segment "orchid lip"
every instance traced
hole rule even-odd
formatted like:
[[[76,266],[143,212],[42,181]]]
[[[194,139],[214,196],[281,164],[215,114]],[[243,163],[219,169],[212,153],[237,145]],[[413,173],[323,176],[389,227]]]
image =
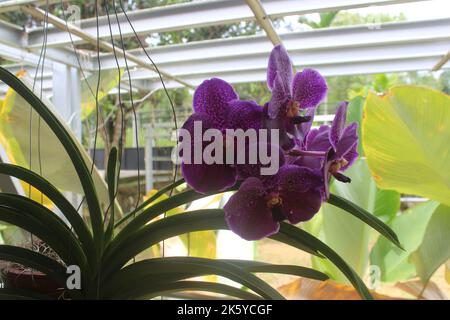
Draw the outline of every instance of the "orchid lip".
[[[349,183],[351,182],[351,178],[347,176],[344,175],[344,174],[337,172],[336,172],[332,174],[336,179],[337,180],[344,183]]]
[[[311,121],[312,117],[310,116],[296,116],[292,118],[291,121],[294,124],[299,124]]]
[[[286,220],[286,216],[284,214],[280,205],[277,205],[271,209],[272,213],[273,220],[277,222],[281,222],[285,220]]]
[[[286,112],[286,116],[289,118],[296,118],[298,115],[300,108],[299,103],[293,100],[290,100],[288,104],[287,110]]]

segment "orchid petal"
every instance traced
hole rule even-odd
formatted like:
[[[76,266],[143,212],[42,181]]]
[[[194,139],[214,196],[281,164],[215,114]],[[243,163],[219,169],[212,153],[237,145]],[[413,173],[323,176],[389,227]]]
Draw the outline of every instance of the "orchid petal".
[[[272,96],[268,108],[268,114],[271,119],[277,118],[281,114],[285,114],[287,105],[291,96],[289,91],[289,87],[286,87],[282,81],[281,77],[277,74],[275,78],[274,85],[272,92]]]
[[[228,114],[228,118],[227,120],[228,124],[227,128],[234,129],[241,129],[245,130],[252,129],[258,130],[261,129],[264,115],[263,112],[263,108],[253,101],[232,100],[234,101],[229,102],[230,109]]]
[[[232,86],[225,81],[217,78],[212,78],[212,79],[203,81],[203,82],[195,91],[193,99],[193,106],[195,113],[207,113],[212,119],[216,127],[224,129],[228,111],[228,102],[237,99],[238,97]]]
[[[222,164],[187,164],[183,162],[181,165],[181,170],[184,178],[189,186],[199,193],[207,194],[206,193],[223,191],[231,187],[236,183],[237,179],[236,169],[228,165]]]
[[[240,188],[228,201],[224,207],[225,219],[230,229],[238,235],[247,240],[258,240],[271,235],[277,233],[279,229],[279,223],[275,222],[272,216],[272,212],[268,207],[266,203],[266,193],[263,183],[258,178],[247,178],[242,184]]]
[[[340,139],[344,129],[346,120],[348,102],[344,101],[340,105],[337,110],[331,126],[330,135],[329,140],[330,138],[330,142],[336,152],[337,145]]]
[[[318,71],[311,69],[304,69],[303,71],[296,74],[293,81],[292,91],[293,99],[299,103],[301,108],[312,108],[317,107],[320,103],[325,97],[327,92],[327,87],[326,80],[322,77]]]
[[[285,48],[281,45],[276,45],[273,49],[270,55],[268,64],[267,73],[267,84],[270,90],[273,90],[275,83],[276,78],[278,73],[283,87],[288,88],[289,92],[291,87],[293,74],[292,66],[292,62]]]
[[[290,223],[294,224],[311,219],[319,210],[322,202],[322,197],[321,188],[323,188],[323,179],[320,171],[293,165],[289,165],[283,167],[280,171],[279,184],[280,196],[282,200],[282,209]]]

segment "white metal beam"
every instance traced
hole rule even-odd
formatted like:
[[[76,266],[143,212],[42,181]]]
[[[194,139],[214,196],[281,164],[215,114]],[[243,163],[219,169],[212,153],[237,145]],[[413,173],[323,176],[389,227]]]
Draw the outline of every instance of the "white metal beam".
[[[25,45],[26,35],[24,31],[19,27],[15,25],[0,20],[0,44],[4,44],[16,47],[21,47]]]
[[[243,21],[254,20],[254,15],[243,0],[210,0],[208,1],[197,1],[175,5],[127,12],[137,33],[141,35],[150,33],[183,30],[198,27],[227,24]],[[422,1],[427,1],[425,0],[321,0],[263,0],[262,4],[271,19],[292,15],[299,15],[316,12],[323,12],[333,10],[341,10],[365,7],[377,5],[388,5],[402,3]],[[51,27],[48,32],[48,46],[65,45],[70,43],[69,35],[65,32]],[[92,37],[97,35],[96,18],[81,20],[80,25],[81,30]],[[30,31],[28,46],[33,47],[40,46],[43,41],[43,33],[41,28]],[[101,38],[107,38],[110,34],[107,17],[99,17],[99,33]],[[121,25],[121,31],[124,36],[132,36],[133,32],[123,14],[119,14],[119,21]],[[115,20],[112,25],[114,36],[119,36]],[[78,43],[84,40],[74,35],[73,40]]]
[[[128,60],[136,65],[149,70],[156,71],[156,67],[150,62],[145,59],[140,58],[133,55],[127,51],[123,50],[119,47],[115,46],[112,44],[103,40],[97,41],[97,37],[89,35],[79,28],[73,25],[69,24],[65,21],[51,14],[46,13],[42,10],[33,6],[26,5],[22,7],[22,10],[28,13],[36,19],[44,20],[45,19],[56,27],[61,30],[66,30],[67,34],[69,32],[96,46],[109,52],[113,52],[117,56]],[[165,78],[177,82],[186,87],[193,87],[192,85],[185,81],[166,72],[158,67],[159,73]]]
[[[425,70],[430,70],[436,60],[436,57],[421,57],[417,58],[410,58],[390,59],[378,61],[368,61],[348,62],[339,64],[317,65],[308,66],[319,70],[323,76],[332,76],[353,75],[382,73],[399,72]],[[190,75],[185,78],[198,86],[205,78],[218,77],[230,83],[242,83],[266,81],[266,68],[259,69],[236,70],[211,74],[209,73]],[[161,88],[161,84],[157,81],[153,80],[147,80],[146,87],[153,90]],[[166,82],[166,87],[171,88],[180,87],[175,82]]]
[[[345,65],[350,62],[382,61],[396,59],[414,59],[435,57],[435,61],[446,54],[450,45],[450,19],[428,21],[396,23],[382,25],[381,29],[371,30],[366,27],[352,27],[291,33],[280,35],[297,67],[314,66],[320,69],[320,65]],[[261,70],[266,68],[268,58],[272,45],[265,36],[256,36],[203,42],[157,48],[151,51],[152,56],[161,68],[184,79],[196,74],[215,76],[223,73],[246,70]],[[155,74],[141,69],[132,70],[133,79],[157,79]],[[104,55],[101,61],[102,69],[115,68],[115,62],[110,56]],[[335,68],[334,75],[348,74],[343,68]],[[414,66],[410,65],[408,70],[414,70]],[[423,70],[422,63],[417,70]],[[435,65],[428,65],[429,71]],[[390,65],[389,71],[396,71]],[[139,55],[139,51],[134,51],[134,55]],[[404,70],[404,64],[398,70]]]
[[[450,19],[438,19],[425,21],[407,22],[383,24],[379,29],[370,29],[364,26],[322,29],[284,34],[280,36],[284,44],[290,53],[295,51],[314,52],[319,52],[344,48],[358,48],[372,46],[386,47],[387,52],[393,44],[400,44],[446,40],[450,40]],[[268,56],[273,46],[265,36],[252,36],[196,42],[186,44],[158,47],[148,50],[152,57],[158,65],[171,63],[177,65],[198,61],[207,61],[218,62],[232,58],[237,58],[262,54]],[[102,69],[116,68],[116,63],[112,54],[104,54],[101,58]],[[143,58],[145,56],[140,49],[128,51],[136,56]],[[123,59],[119,59],[119,65],[124,66]],[[241,63],[235,67],[243,67]],[[360,57],[355,52],[354,56]],[[347,51],[351,54],[351,50]]]

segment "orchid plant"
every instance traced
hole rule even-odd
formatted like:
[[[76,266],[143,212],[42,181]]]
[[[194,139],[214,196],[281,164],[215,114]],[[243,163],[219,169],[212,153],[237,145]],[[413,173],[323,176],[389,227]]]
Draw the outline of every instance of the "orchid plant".
[[[357,137],[355,124],[346,125],[346,103],[341,104],[332,125],[311,129],[315,109],[326,95],[326,82],[317,71],[307,69],[293,75],[291,62],[285,49],[277,45],[270,56],[267,81],[272,93],[272,99],[262,106],[253,101],[241,101],[229,83],[219,79],[206,80],[195,91],[193,104],[194,112],[182,127],[189,132],[195,129],[195,122],[202,122],[203,129],[215,128],[222,132],[232,129],[278,129],[280,141],[268,140],[280,159],[280,167],[276,174],[262,176],[260,168],[265,164],[227,163],[191,164],[186,154],[182,154],[181,170],[184,178],[163,188],[117,221],[112,204],[117,193],[120,150],[113,148],[109,156],[106,175],[109,194],[109,203],[100,200],[87,163],[64,126],[30,88],[5,69],[0,68],[0,79],[23,97],[59,139],[70,158],[83,188],[87,219],[83,219],[59,190],[42,176],[26,168],[4,163],[0,163],[0,173],[26,182],[47,197],[64,217],[66,221],[42,204],[24,196],[0,192],[0,220],[19,227],[33,234],[53,250],[57,256],[57,260],[26,248],[10,245],[0,245],[0,259],[20,264],[46,276],[71,299],[146,299],[186,291],[205,291],[243,299],[283,299],[280,293],[254,274],[264,272],[288,274],[320,280],[329,278],[326,274],[306,267],[290,265],[274,265],[266,262],[199,258],[195,257],[163,257],[136,259],[137,255],[166,239],[195,231],[230,229],[248,241],[267,237],[332,262],[348,279],[362,297],[368,299],[373,298],[364,283],[351,267],[330,247],[295,224],[312,218],[319,210],[324,201],[342,209],[371,226],[391,242],[400,247],[397,237],[393,231],[379,219],[358,206],[327,191],[330,179],[350,183],[343,173],[356,158]],[[223,209],[210,209],[190,211],[165,216],[166,212],[207,196],[226,191],[235,192]],[[7,283],[5,288],[0,289],[0,298],[47,298],[56,296],[44,294],[42,288],[23,289]],[[199,281],[198,276],[220,275],[240,284],[240,288],[210,281]],[[81,271],[80,287],[69,287],[67,283],[74,265]],[[164,198],[165,193],[186,182],[191,188]],[[226,140],[223,148],[230,148]],[[252,150],[249,144],[244,150]]]
[[[316,71],[308,68],[293,75],[291,59],[283,46],[279,45],[273,49],[269,59],[267,77],[267,84],[272,93],[271,100],[262,107],[254,101],[241,101],[230,84],[220,79],[205,80],[196,90],[194,96],[194,113],[186,122],[183,127],[194,135],[194,122],[201,121],[204,129],[212,127],[223,131],[227,129],[254,129],[265,128],[281,132],[279,141],[270,141],[271,145],[276,144],[281,158],[281,166],[276,174],[263,176],[257,168],[259,164],[200,164],[182,163],[182,173],[188,184],[195,190],[202,193],[222,191],[234,186],[241,179],[241,186],[224,207],[225,217],[229,228],[246,240],[258,240],[279,232],[279,222],[286,220],[293,224],[309,220],[320,210],[321,203],[329,199],[328,187],[331,177],[346,183],[351,181],[341,173],[349,168],[358,156],[357,148],[358,140],[356,122],[345,127],[348,102],[344,102],[340,105],[331,126],[323,125],[317,129],[311,129],[314,118],[315,109],[326,96],[327,89],[326,80]],[[245,149],[236,151],[247,153],[251,151]]]

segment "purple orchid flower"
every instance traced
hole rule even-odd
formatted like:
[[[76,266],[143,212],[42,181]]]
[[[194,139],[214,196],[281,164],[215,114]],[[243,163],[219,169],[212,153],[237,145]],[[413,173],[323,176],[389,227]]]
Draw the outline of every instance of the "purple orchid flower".
[[[345,127],[348,102],[342,102],[339,107],[331,126],[323,125],[316,129],[313,129],[308,132],[300,148],[292,150],[291,154],[299,156],[294,163],[301,166],[306,166],[310,168],[317,169],[323,168],[326,194],[328,198],[328,184],[332,175],[338,180],[344,182],[350,182],[350,179],[342,174],[342,173],[354,163],[358,156],[357,147],[358,143],[357,128],[357,123],[352,123]]]
[[[299,116],[299,109],[315,108],[326,97],[327,87],[325,79],[316,71],[312,69],[306,69],[293,75],[292,62],[286,50],[282,45],[277,45],[272,51],[268,62],[267,79],[268,88],[272,91],[272,97],[269,103],[268,110],[268,114],[271,119],[279,117],[285,117],[294,118]]]
[[[314,112],[315,107],[326,97],[327,87],[325,79],[316,71],[312,69],[306,69],[293,75],[292,62],[287,52],[283,46],[279,45],[273,49],[269,59],[267,74],[267,84],[272,93],[271,99],[265,108],[266,116],[265,127],[270,129],[277,128],[280,133],[280,145],[284,150],[288,150],[294,147],[294,138],[301,135],[299,126],[305,122],[311,122]]]
[[[319,210],[324,197],[323,184],[323,177],[320,171],[293,165],[286,165],[281,167],[277,175],[267,180],[262,180],[255,177],[246,178],[237,192],[232,196],[224,207],[225,218],[230,230],[247,240],[258,240],[278,232],[281,221],[286,220],[293,224],[311,219]]]
[[[240,128],[245,130],[250,128],[257,129],[261,128],[263,115],[262,108],[253,101],[241,101],[230,84],[218,78],[204,81],[195,91],[193,101],[193,106],[194,112],[187,120],[182,127],[190,133],[191,137],[195,137],[194,130],[194,122],[198,121],[202,123],[202,135],[208,129],[217,129],[224,133],[228,129],[235,129]],[[236,182],[238,177],[237,170],[233,165],[227,164],[223,160],[223,164],[208,164],[204,163],[194,164],[194,154],[188,163],[181,153],[182,162],[181,167],[182,173],[188,185],[198,192],[203,193],[216,192],[225,190],[233,186]],[[195,141],[195,138],[191,140],[192,149],[193,151],[195,142],[203,146],[202,151],[208,143],[201,141]],[[225,140],[224,144],[225,148],[227,144]]]

